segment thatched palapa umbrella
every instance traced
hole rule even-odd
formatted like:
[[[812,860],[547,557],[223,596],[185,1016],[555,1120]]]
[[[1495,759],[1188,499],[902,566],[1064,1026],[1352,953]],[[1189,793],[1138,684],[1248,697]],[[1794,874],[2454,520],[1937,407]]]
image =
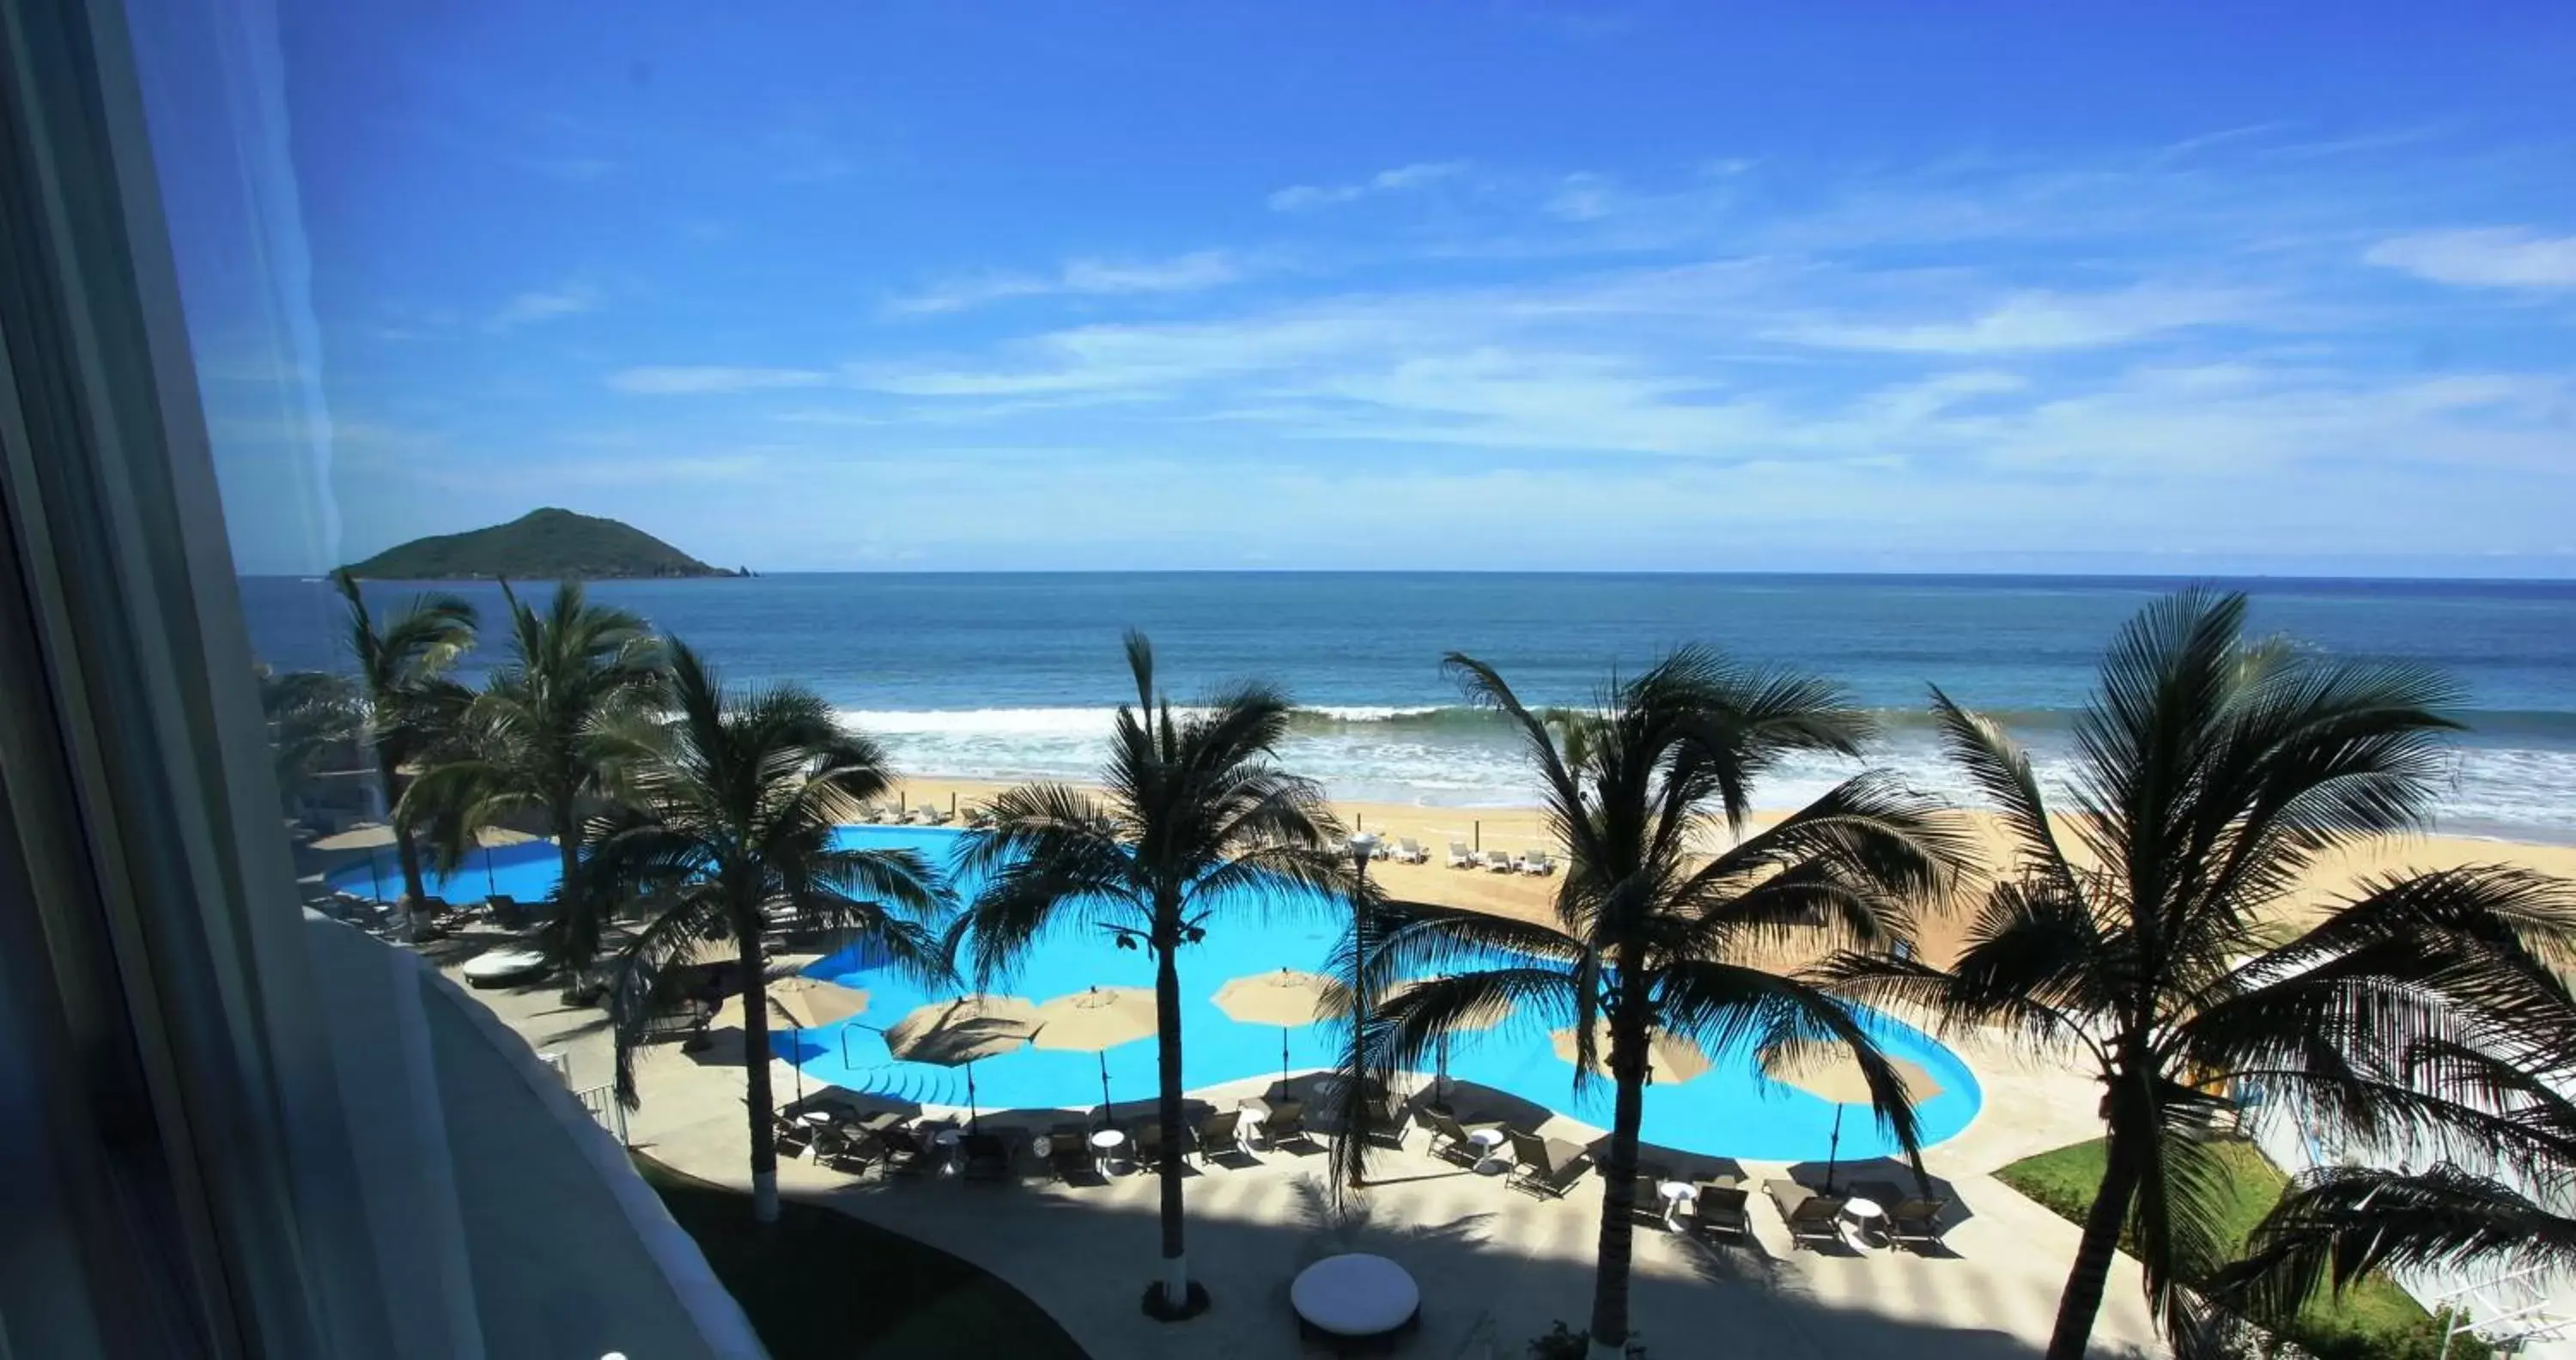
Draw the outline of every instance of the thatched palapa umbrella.
[[[1035,1005],[1023,998],[1000,996],[969,996],[916,1008],[884,1032],[889,1051],[898,1059],[966,1069],[971,1127],[979,1127],[972,1063],[978,1059],[1007,1053],[1026,1044],[1038,1030]]]
[[[1848,1049],[1840,1045],[1801,1045],[1786,1046],[1765,1057],[1763,1065],[1767,1078],[1803,1090],[1835,1105],[1835,1118],[1830,1141],[1825,1193],[1832,1193],[1843,1116],[1847,1105],[1871,1103],[1872,1095],[1868,1082]],[[1890,1055],[1886,1061],[1893,1067],[1908,1104],[1918,1105],[1942,1093],[1943,1088],[1922,1065]]]
[[[1321,975],[1282,968],[1231,979],[1213,997],[1214,1004],[1231,1019],[1245,1023],[1280,1026],[1281,1030],[1283,1087],[1287,1080],[1289,1061],[1289,1029],[1314,1022],[1333,983]]]
[[[1706,1074],[1712,1067],[1711,1060],[1698,1044],[1687,1038],[1659,1030],[1650,1035],[1648,1046],[1648,1078],[1650,1082],[1672,1083],[1685,1082]],[[1570,1063],[1579,1062],[1575,1030],[1569,1027],[1550,1032],[1551,1046],[1558,1057]],[[1594,1034],[1594,1057],[1597,1071],[1605,1071],[1610,1053],[1611,1039],[1606,1017],[1596,1022]]]
[[[1104,1120],[1112,1103],[1105,1056],[1107,1049],[1154,1036],[1158,1020],[1154,994],[1145,987],[1092,987],[1088,990],[1054,998],[1037,1007],[1036,1016],[1039,1026],[1032,1044],[1041,1049],[1094,1052],[1099,1058]]]

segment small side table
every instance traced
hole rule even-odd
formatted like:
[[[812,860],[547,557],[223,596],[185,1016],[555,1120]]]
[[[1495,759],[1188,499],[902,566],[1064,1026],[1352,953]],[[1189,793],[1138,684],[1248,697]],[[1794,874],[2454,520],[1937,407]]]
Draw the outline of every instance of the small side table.
[[[941,1128],[931,1140],[941,1151],[944,1161],[944,1174],[954,1174],[958,1171],[962,1133],[956,1127]]]
[[[1663,1181],[1658,1184],[1658,1191],[1664,1202],[1663,1219],[1668,1231],[1679,1232],[1681,1228],[1677,1218],[1684,1204],[1694,1203],[1698,1192],[1695,1184],[1677,1181]]]
[[[1843,1213],[1851,1222],[1866,1245],[1873,1232],[1883,1231],[1886,1209],[1873,1199],[1855,1196],[1844,1200]]]
[[[1480,1174],[1492,1175],[1509,1169],[1497,1152],[1508,1141],[1506,1133],[1501,1129],[1485,1128],[1470,1132],[1468,1142],[1478,1151],[1474,1169]]]
[[[1109,1168],[1112,1159],[1128,1140],[1125,1132],[1115,1129],[1104,1129],[1090,1135],[1089,1143],[1093,1150],[1099,1172],[1106,1178],[1110,1173]]]

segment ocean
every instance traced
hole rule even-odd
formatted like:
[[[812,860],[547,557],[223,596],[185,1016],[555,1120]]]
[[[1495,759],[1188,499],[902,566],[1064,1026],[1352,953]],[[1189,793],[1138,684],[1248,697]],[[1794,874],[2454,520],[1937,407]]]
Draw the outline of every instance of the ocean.
[[[1529,776],[1495,719],[1465,707],[1439,664],[1453,650],[1493,663],[1530,703],[1585,703],[1615,669],[1632,672],[1679,642],[1710,643],[1747,662],[1797,667],[1838,681],[1884,725],[1872,760],[1921,786],[1965,799],[1963,784],[1941,761],[1923,713],[1929,683],[2009,723],[2048,772],[2064,757],[2071,723],[2113,630],[2176,581],[2095,577],[1376,573],[804,574],[745,579],[596,583],[593,596],[635,610],[711,659],[731,682],[802,681],[884,741],[907,771],[976,778],[1089,777],[1099,768],[1109,709],[1131,694],[1118,639],[1128,625],[1152,636],[1165,683],[1182,701],[1226,680],[1256,675],[1286,687],[1304,710],[1284,760],[1347,799],[1485,807],[1532,802]],[[2439,828],[2451,834],[2576,841],[2576,582],[2261,580],[2222,583],[2251,593],[2253,628],[2334,655],[2429,662],[2466,687],[2466,732]],[[317,579],[245,578],[240,585],[258,657],[285,669],[341,667],[337,596]],[[1821,758],[1786,767],[1759,792],[1762,807],[1791,807],[1852,770]],[[476,583],[451,588],[497,619],[498,587]],[[392,601],[424,588],[384,583],[370,597]],[[496,658],[489,648],[468,659],[469,679]]]

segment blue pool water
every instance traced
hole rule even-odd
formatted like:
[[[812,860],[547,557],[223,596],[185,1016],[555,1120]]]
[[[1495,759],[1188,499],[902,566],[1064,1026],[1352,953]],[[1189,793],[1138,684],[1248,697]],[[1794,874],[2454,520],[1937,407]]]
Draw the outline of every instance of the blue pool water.
[[[1194,1088],[1280,1071],[1283,1030],[1231,1021],[1211,998],[1231,978],[1286,967],[1320,972],[1342,926],[1331,908],[1301,909],[1284,897],[1218,913],[1202,943],[1184,948],[1179,961],[1184,1002],[1184,1086]],[[1836,1107],[1760,1075],[1748,1053],[1716,1053],[1712,1071],[1692,1081],[1651,1085],[1645,1095],[1644,1141],[1684,1152],[1782,1162],[1825,1157]],[[776,1053],[795,1062],[812,1082],[927,1104],[964,1105],[964,1072],[892,1059],[879,1032],[916,1008],[956,991],[928,992],[848,951],[819,961],[805,971],[868,990],[867,1012],[840,1026],[772,1035]],[[1494,1030],[1460,1039],[1449,1054],[1451,1078],[1488,1086],[1600,1127],[1610,1121],[1608,1084],[1575,1094],[1572,1067],[1555,1055],[1543,1024],[1508,1021]],[[1042,1001],[1097,985],[1152,987],[1153,961],[1141,951],[1118,949],[1106,933],[1065,926],[1052,934],[996,992]],[[976,1099],[983,1109],[1089,1108],[1101,1099],[1101,1055],[1029,1048],[975,1064]],[[1883,1041],[1892,1052],[1924,1066],[1943,1089],[1918,1109],[1927,1144],[1953,1136],[1975,1116],[1982,1096],[1967,1066],[1931,1037],[1891,1020],[1880,1020]],[[540,844],[494,851],[492,877],[499,890],[527,901],[545,896],[557,874],[554,848]],[[1105,1056],[1112,1100],[1149,1100],[1156,1085],[1156,1048],[1150,1037],[1111,1049]],[[961,834],[946,830],[857,827],[842,830],[839,840],[853,846],[914,847],[944,861]],[[1285,1031],[1288,1068],[1301,1071],[1332,1065],[1333,1030],[1309,1024]],[[1886,1155],[1896,1149],[1865,1111],[1855,1109],[1844,1117],[1840,1153],[1846,1160]],[[485,892],[480,855],[445,894],[469,899]],[[336,876],[341,885],[365,886],[364,867]]]

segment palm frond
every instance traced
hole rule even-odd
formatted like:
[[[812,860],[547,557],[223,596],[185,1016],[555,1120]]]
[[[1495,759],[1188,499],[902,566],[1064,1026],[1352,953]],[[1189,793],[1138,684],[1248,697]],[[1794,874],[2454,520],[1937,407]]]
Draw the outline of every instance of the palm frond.
[[[669,1001],[662,980],[674,965],[697,959],[725,925],[725,905],[719,893],[704,884],[679,894],[651,916],[620,951],[612,968],[608,998],[614,1049],[616,1098],[631,1111],[641,1102],[634,1083],[633,1058],[655,1013]]]
[[[2212,1294],[2262,1320],[2290,1318],[2321,1290],[2341,1292],[2372,1273],[2389,1270],[2459,1271],[2474,1268],[2563,1270],[2576,1265],[2576,1220],[2508,1184],[2446,1163],[2413,1172],[2338,1166],[2321,1167],[2299,1176],[2249,1236],[2244,1254],[2213,1277]]]

